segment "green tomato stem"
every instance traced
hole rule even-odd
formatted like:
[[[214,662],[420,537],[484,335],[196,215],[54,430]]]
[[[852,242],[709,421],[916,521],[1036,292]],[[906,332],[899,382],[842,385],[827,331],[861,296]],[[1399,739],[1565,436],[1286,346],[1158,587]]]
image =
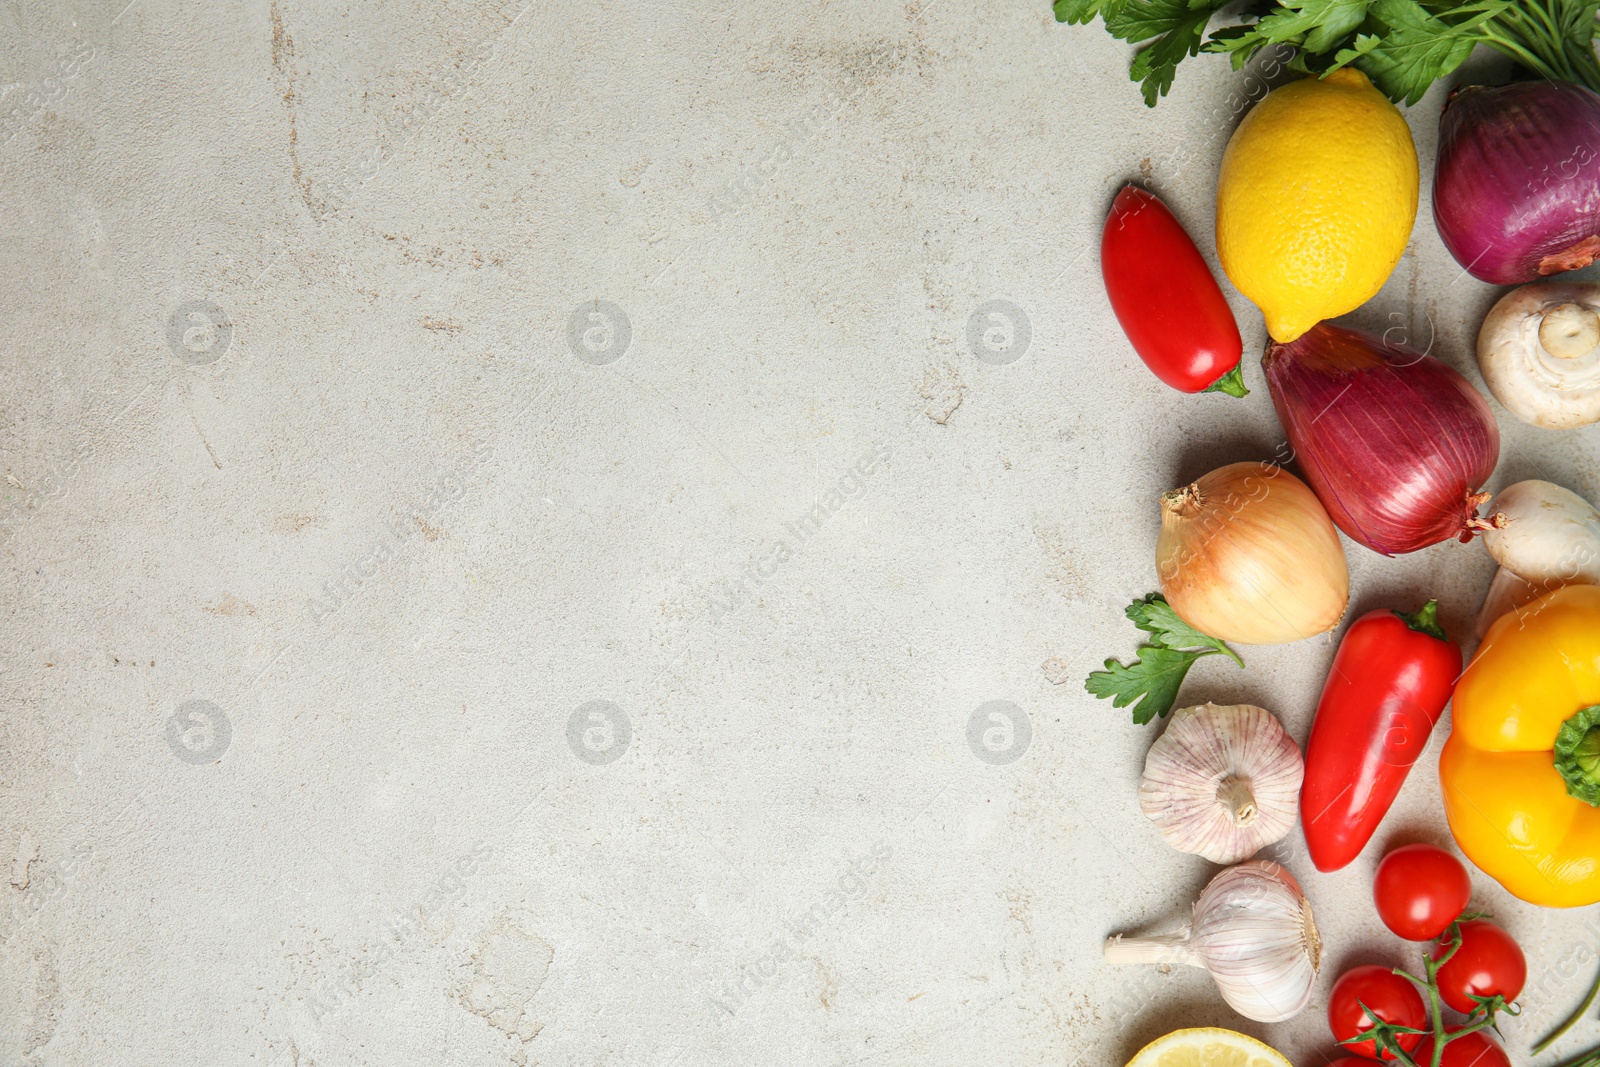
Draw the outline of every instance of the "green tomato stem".
[[[1432,1048],[1433,1053],[1431,1067],[1441,1067],[1445,1046],[1451,1038],[1446,1033],[1444,1027],[1442,999],[1438,988],[1437,975],[1438,970],[1454,953],[1460,944],[1459,926],[1453,923],[1450,929],[1455,936],[1454,943],[1443,959],[1436,961],[1426,955],[1424,960],[1430,1006],[1430,1015],[1433,1025],[1434,1038]]]

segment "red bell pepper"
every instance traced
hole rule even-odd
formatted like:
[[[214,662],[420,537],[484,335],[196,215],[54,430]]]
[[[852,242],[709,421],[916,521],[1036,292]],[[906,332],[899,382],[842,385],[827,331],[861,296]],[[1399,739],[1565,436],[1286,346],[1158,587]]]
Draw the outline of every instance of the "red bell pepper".
[[[1104,283],[1115,315],[1138,355],[1159,379],[1182,392],[1221,391],[1240,398],[1248,393],[1238,369],[1243,345],[1237,323],[1215,279],[1193,241],[1160,199],[1134,184],[1121,189],[1108,216],[1102,236],[1101,261]]]
[[[1312,861],[1320,871],[1343,868],[1360,853],[1391,806],[1411,768],[1426,749],[1431,731],[1443,712],[1462,669],[1462,650],[1438,626],[1436,601],[1430,601],[1413,616],[1385,610],[1369,611],[1349,627],[1339,646],[1319,702],[1305,754],[1305,771],[1301,795],[1301,819]]]

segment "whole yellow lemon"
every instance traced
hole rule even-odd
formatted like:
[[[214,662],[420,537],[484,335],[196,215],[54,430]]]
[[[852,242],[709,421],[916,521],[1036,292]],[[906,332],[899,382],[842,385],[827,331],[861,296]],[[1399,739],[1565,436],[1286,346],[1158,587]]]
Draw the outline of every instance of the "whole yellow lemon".
[[[1418,157],[1409,127],[1395,106],[1358,70],[1343,68],[1321,78],[1312,76],[1271,91],[1242,121],[1225,149],[1219,177],[1216,231],[1220,263],[1233,284],[1262,310],[1270,335],[1280,343],[1292,341],[1318,322],[1354,310],[1378,292],[1402,256],[1415,221],[1419,189]]]

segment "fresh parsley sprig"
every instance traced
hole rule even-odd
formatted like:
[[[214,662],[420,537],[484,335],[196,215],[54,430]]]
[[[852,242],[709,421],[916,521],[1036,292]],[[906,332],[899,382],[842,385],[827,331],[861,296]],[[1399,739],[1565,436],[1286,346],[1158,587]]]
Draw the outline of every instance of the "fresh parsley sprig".
[[[1092,672],[1086,680],[1086,690],[1098,698],[1110,698],[1118,709],[1134,703],[1133,718],[1136,724],[1145,725],[1158,716],[1167,717],[1176,702],[1179,689],[1189,669],[1198,658],[1223,653],[1243,668],[1241,658],[1223,642],[1196,629],[1180,619],[1161,594],[1153,593],[1131,603],[1125,612],[1139,630],[1152,635],[1148,643],[1140,647],[1135,662],[1126,665],[1114,659],[1106,659],[1104,670]]]
[[[1054,0],[1054,12],[1057,22],[1086,24],[1099,15],[1114,38],[1144,45],[1135,55],[1130,70],[1132,80],[1140,82],[1146,105],[1153,107],[1171,88],[1178,63],[1199,53],[1209,21],[1230,0]]]
[[[1171,89],[1178,64],[1202,51],[1228,54],[1236,71],[1263,48],[1285,46],[1293,50],[1290,68],[1318,75],[1353,64],[1395,103],[1415,104],[1434,82],[1451,74],[1479,43],[1498,50],[1544,78],[1578,83],[1600,93],[1600,67],[1593,48],[1600,25],[1600,0],[1260,0],[1243,14],[1244,22],[1205,33],[1211,20],[1225,5],[1227,0],[1054,0],[1055,19],[1064,23],[1087,23],[1099,16],[1113,37],[1140,45],[1130,68],[1130,77],[1141,84],[1146,105],[1152,106]]]

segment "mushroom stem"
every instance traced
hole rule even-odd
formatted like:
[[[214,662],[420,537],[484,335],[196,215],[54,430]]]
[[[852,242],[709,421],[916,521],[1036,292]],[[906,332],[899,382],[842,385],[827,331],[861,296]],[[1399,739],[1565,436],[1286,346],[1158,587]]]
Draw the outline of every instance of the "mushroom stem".
[[[1247,827],[1257,819],[1258,809],[1247,779],[1230,774],[1223,779],[1218,788],[1217,794],[1218,800],[1228,808],[1235,826]]]
[[[1593,309],[1568,302],[1557,305],[1543,314],[1538,331],[1541,346],[1551,355],[1560,359],[1574,359],[1584,356],[1600,345],[1600,314]]]

